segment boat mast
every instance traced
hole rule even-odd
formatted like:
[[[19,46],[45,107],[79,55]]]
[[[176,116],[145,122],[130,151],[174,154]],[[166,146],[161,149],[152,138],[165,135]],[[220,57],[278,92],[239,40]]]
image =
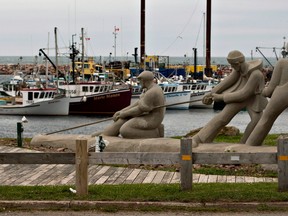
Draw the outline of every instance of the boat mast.
[[[117,43],[116,45],[117,39],[117,31],[119,31],[119,28],[116,28],[116,26],[114,26],[114,33],[113,31],[114,39],[114,47],[113,45],[114,49],[114,61],[116,61],[116,53]]]
[[[82,44],[82,66],[81,71],[82,75],[82,79],[84,82],[84,28],[81,28],[81,32]]]
[[[48,86],[48,60],[49,59],[45,58],[45,63],[46,69],[45,74],[46,72],[46,86]],[[48,40],[47,44],[48,54],[49,56],[49,44],[50,36],[50,32],[48,32]]]
[[[70,58],[72,62],[72,80],[74,84],[75,82],[75,58],[79,52],[80,51],[76,50],[75,45],[74,38],[76,35],[77,34],[73,34],[72,37],[72,47],[71,45],[72,53],[70,54]]]
[[[58,49],[57,34],[57,27],[54,28],[55,42],[55,59],[56,73],[57,81],[56,85],[58,88],[58,77],[59,79],[58,74]]]
[[[205,72],[206,76],[211,77],[212,75],[212,71],[210,63],[211,59],[211,25],[211,0],[207,0],[206,10],[207,14],[206,25],[206,65]]]
[[[141,19],[140,36],[140,64],[144,69],[145,59],[145,0],[141,0]]]

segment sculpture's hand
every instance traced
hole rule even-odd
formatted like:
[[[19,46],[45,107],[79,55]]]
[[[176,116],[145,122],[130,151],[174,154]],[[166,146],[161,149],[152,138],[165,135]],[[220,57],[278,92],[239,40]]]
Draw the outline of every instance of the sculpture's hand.
[[[267,97],[269,96],[267,90],[267,88],[264,88],[262,91],[262,96]]]
[[[113,116],[113,121],[116,122],[120,117],[120,111],[116,112]]]
[[[212,94],[213,99],[216,103],[217,102],[225,100],[223,98],[223,94]]]
[[[202,103],[206,105],[211,105],[213,101],[212,94],[210,93],[208,94],[206,94],[202,99]]]

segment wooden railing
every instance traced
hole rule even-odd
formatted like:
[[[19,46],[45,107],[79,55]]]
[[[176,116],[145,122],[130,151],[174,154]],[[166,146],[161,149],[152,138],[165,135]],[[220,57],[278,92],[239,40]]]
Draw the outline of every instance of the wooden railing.
[[[120,164],[124,165],[129,164],[159,164],[166,165],[181,164],[180,175],[181,190],[192,190],[192,165],[195,164],[278,164],[278,191],[288,191],[288,139],[281,137],[278,142],[277,153],[268,153],[264,152],[252,153],[225,152],[221,153],[192,153],[191,139],[181,139],[180,144],[180,153],[174,152],[167,153],[161,152],[131,152],[127,153],[123,152],[103,152],[99,153],[93,152],[88,152],[88,145],[86,139],[82,139],[76,140],[76,153],[0,153],[0,164],[76,164],[76,190],[78,195],[83,195],[88,194],[88,164]]]

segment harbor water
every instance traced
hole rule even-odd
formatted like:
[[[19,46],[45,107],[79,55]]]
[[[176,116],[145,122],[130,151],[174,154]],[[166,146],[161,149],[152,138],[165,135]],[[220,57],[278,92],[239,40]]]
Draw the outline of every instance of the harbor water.
[[[191,130],[196,129],[203,126],[219,112],[212,109],[191,109],[187,110],[167,110],[163,123],[165,128],[165,137],[179,136],[187,134]],[[109,118],[110,117],[84,116],[78,116],[70,115],[68,116],[26,116],[28,123],[23,123],[23,138],[31,138],[35,135],[48,133],[76,126]],[[13,138],[17,138],[17,122],[21,122],[22,116],[0,115],[0,137],[2,138],[6,137]],[[97,131],[101,131],[108,125],[112,123],[112,120],[108,120],[100,123],[65,131],[58,134],[82,134],[89,135]],[[288,116],[288,112],[286,109],[278,118],[275,122],[270,132],[279,134],[284,133],[288,133],[288,126],[287,122]],[[233,118],[229,125],[239,128],[240,132],[244,132],[246,126],[250,120],[248,113],[245,111],[241,111]]]

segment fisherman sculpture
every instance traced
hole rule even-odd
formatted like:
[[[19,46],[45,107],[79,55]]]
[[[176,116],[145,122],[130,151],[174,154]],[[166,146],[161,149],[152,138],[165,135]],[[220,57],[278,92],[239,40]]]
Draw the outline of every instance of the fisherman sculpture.
[[[155,138],[164,137],[164,126],[162,123],[165,113],[165,98],[162,89],[158,85],[153,82],[154,76],[152,72],[148,71],[144,71],[138,76],[143,92],[138,101],[123,109],[115,113],[113,117],[114,122],[104,130],[101,134],[108,136],[120,136],[123,138],[131,139],[142,138]]]
[[[244,143],[258,122],[267,103],[267,99],[261,95],[261,93],[264,87],[264,76],[261,71],[262,67],[262,60],[257,60],[246,62],[243,54],[237,50],[233,50],[228,55],[227,60],[231,65],[232,69],[232,73],[212,89],[211,93],[203,97],[203,103],[208,104],[212,102],[212,100],[216,102],[224,101],[226,105],[223,110],[207,123],[196,135],[192,137],[192,143],[194,147],[198,146],[201,143],[208,143],[212,142],[222,128],[227,125],[238,112],[245,108],[246,108],[251,120],[247,126],[240,142]]]
[[[257,124],[255,128],[247,140],[245,144],[249,145],[256,146],[262,145],[262,143],[269,132],[278,116],[288,107],[288,101],[287,97],[288,87],[288,58],[283,58],[277,62],[273,71],[272,77],[267,87],[265,87],[262,93],[263,96],[271,98],[261,118]]]

